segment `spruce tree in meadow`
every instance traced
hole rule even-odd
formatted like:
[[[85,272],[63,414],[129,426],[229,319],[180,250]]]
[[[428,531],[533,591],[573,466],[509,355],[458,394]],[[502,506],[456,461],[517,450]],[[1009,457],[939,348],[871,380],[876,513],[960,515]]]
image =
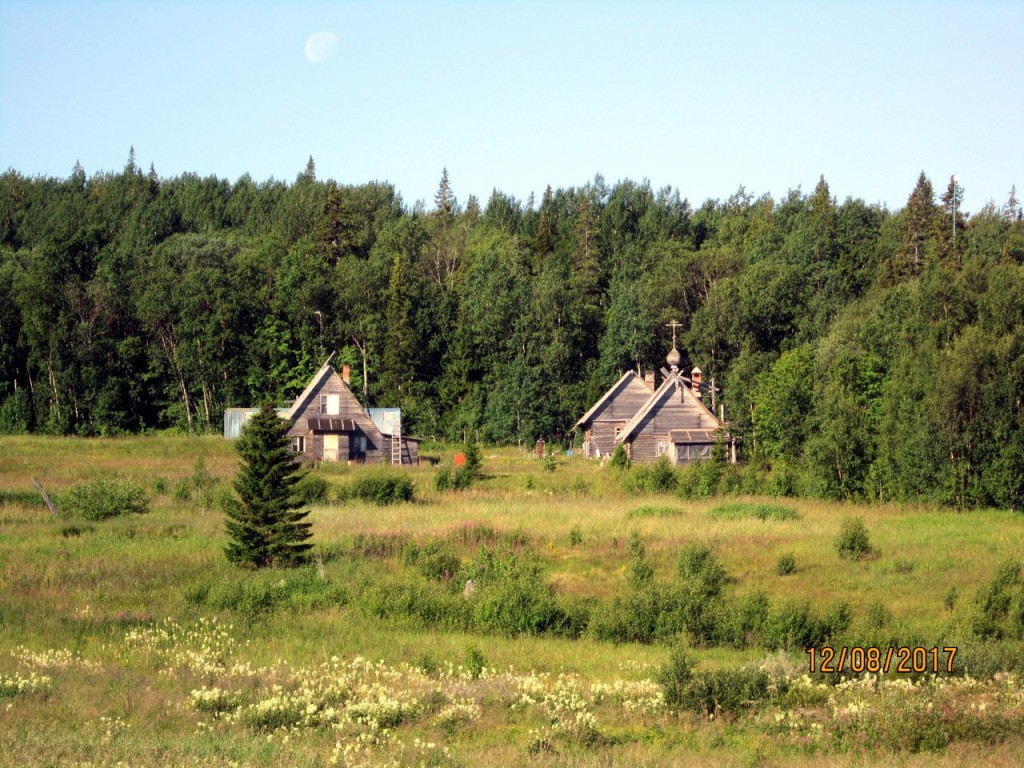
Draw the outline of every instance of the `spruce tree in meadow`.
[[[308,542],[311,524],[304,521],[309,512],[295,496],[294,487],[299,478],[298,468],[288,448],[287,424],[279,418],[270,402],[266,402],[245,426],[237,442],[241,465],[234,486],[239,498],[228,498],[222,504],[227,518],[225,524],[231,540],[224,551],[230,562],[249,568],[278,567],[293,567],[304,562],[312,545]]]

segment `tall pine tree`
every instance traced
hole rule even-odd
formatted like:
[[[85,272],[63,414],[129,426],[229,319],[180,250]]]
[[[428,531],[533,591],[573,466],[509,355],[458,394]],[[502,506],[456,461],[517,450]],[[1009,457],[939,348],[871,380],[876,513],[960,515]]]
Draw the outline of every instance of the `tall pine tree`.
[[[265,402],[243,429],[236,446],[243,462],[233,485],[240,499],[230,498],[225,500],[223,506],[227,519],[225,525],[231,540],[225,549],[225,554],[231,562],[250,568],[276,567],[293,567],[304,562],[312,545],[308,542],[311,524],[304,521],[308,513],[294,495],[293,488],[299,478],[298,469],[288,448],[287,424],[278,417],[271,403]]]

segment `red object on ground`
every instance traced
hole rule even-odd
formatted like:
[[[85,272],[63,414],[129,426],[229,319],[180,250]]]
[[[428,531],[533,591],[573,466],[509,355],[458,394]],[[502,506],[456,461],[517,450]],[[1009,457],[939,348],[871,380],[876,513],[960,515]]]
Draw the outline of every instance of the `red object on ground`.
[[[462,453],[457,453],[454,458],[454,466],[464,466],[466,462],[466,456]]]

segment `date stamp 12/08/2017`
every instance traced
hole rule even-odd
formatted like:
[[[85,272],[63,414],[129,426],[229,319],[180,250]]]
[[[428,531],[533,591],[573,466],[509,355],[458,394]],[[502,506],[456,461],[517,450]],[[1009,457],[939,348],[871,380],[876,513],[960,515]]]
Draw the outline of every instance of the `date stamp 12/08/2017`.
[[[836,673],[851,672],[857,674],[866,672],[871,673],[952,673],[957,647],[940,647],[905,646],[884,648],[876,647],[836,647],[825,646],[820,648],[808,648],[804,651],[809,655],[809,672]]]

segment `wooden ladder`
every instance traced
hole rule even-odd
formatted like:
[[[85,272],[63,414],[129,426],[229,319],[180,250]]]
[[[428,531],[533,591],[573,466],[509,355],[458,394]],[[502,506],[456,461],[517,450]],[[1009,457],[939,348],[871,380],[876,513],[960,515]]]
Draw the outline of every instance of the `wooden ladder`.
[[[401,428],[399,427],[396,433],[392,435],[391,448],[391,463],[394,465],[402,465],[402,453]]]

